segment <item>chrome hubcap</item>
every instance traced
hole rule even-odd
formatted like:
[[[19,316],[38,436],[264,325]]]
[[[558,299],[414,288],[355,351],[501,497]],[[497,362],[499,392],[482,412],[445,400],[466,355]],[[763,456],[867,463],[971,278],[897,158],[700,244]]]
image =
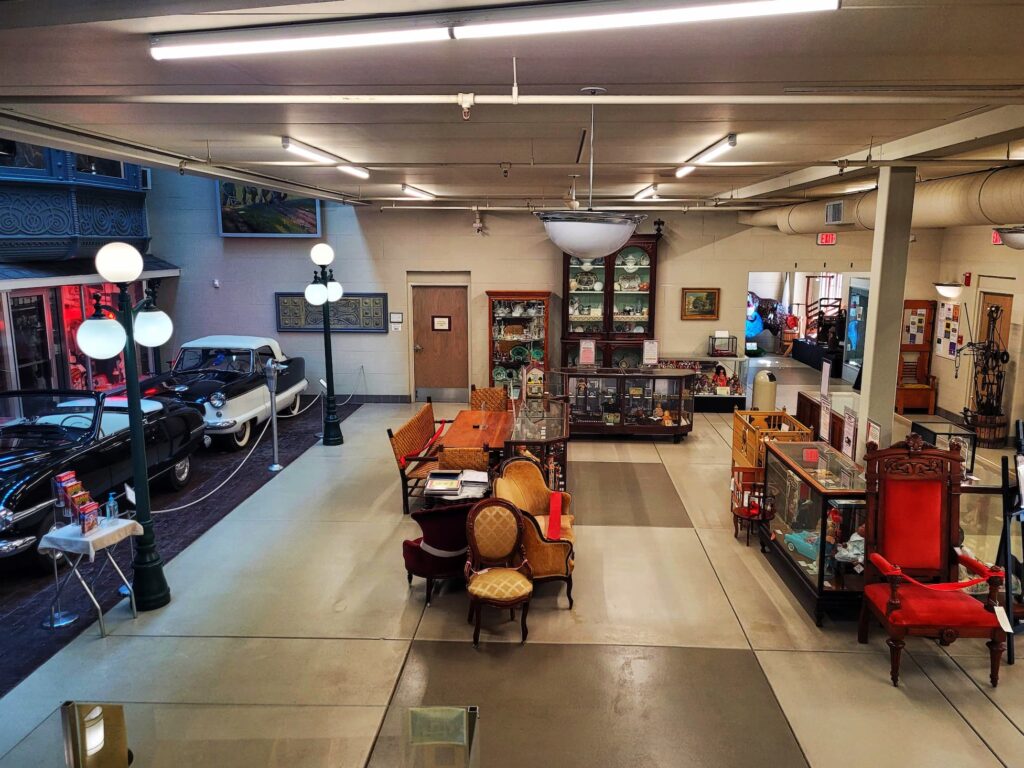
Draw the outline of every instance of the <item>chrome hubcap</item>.
[[[174,465],[173,471],[177,481],[182,482],[188,477],[190,466],[190,458],[186,458]]]

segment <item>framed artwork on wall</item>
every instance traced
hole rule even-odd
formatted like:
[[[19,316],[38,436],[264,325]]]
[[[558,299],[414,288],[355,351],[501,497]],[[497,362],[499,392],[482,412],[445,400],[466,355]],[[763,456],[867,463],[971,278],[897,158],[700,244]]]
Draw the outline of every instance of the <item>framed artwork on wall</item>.
[[[681,315],[681,320],[718,320],[720,308],[720,288],[682,288]]]
[[[330,320],[332,333],[388,333],[387,293],[346,293],[339,301],[330,304]],[[305,301],[304,293],[275,293],[275,307],[278,332],[323,332],[323,312],[321,306],[314,306]]]
[[[264,237],[317,238],[321,236],[320,203],[318,199],[299,197],[286,193],[237,182],[219,181],[217,185],[218,222],[219,234],[224,237]]]

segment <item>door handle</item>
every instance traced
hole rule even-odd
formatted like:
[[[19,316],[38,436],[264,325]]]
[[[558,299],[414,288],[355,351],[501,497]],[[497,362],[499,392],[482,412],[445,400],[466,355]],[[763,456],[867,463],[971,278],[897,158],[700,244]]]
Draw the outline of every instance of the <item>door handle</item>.
[[[414,344],[413,350],[418,353],[418,352],[422,352],[423,348],[422,346],[418,344]]]

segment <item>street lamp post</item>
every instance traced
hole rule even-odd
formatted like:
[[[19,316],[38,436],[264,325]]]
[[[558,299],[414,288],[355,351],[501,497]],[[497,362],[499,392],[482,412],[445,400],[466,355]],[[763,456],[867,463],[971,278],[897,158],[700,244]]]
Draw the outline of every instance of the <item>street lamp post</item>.
[[[326,374],[326,406],[324,412],[323,435],[323,445],[340,445],[344,442],[336,405],[334,383],[330,318],[330,305],[343,297],[343,287],[334,279],[333,270],[328,269],[335,256],[333,249],[327,243],[317,243],[311,250],[311,259],[320,271],[314,270],[312,283],[306,287],[304,296],[307,302],[314,306],[322,306],[323,315],[324,351]]]
[[[155,306],[155,292],[151,288],[137,305],[133,306],[128,285],[138,279],[143,269],[142,257],[133,246],[120,242],[107,244],[96,255],[96,271],[108,282],[115,283],[119,290],[117,309],[101,305],[99,293],[95,295],[95,313],[81,325],[77,333],[78,344],[84,354],[94,359],[109,359],[124,351],[126,391],[135,497],[136,519],[143,529],[143,534],[138,538],[133,565],[133,588],[138,609],[144,611],[160,608],[170,602],[170,590],[163,572],[163,561],[157,549],[150,503],[148,470],[135,343],[152,348],[166,343],[173,331],[172,320]],[[118,319],[112,320],[104,316],[104,311],[113,313]]]

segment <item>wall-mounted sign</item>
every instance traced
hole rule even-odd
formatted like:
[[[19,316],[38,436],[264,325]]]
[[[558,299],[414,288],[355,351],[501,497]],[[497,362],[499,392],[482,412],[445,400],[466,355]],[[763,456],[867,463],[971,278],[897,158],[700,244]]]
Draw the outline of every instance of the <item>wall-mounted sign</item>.
[[[451,316],[432,316],[432,331],[450,332]]]
[[[822,395],[820,401],[820,415],[818,429],[820,438],[826,442],[830,442],[831,428],[831,415],[832,411],[831,404],[831,398],[827,395]]]
[[[594,340],[580,340],[580,346],[579,365],[594,365],[595,363],[596,345]]]
[[[642,364],[646,366],[656,366],[659,360],[658,345],[658,340],[650,339],[643,342]]]
[[[991,241],[992,245],[1002,245],[1004,244],[998,231],[993,229],[991,232]]]
[[[850,407],[844,407],[844,425],[842,443],[842,452],[850,458],[855,459],[857,423],[857,415]]]
[[[837,244],[837,233],[831,232],[817,233],[816,242],[818,246],[833,246]]]
[[[829,392],[829,387],[830,383],[832,362],[829,360],[822,360],[821,377],[819,388],[819,393],[822,398],[828,397]]]

